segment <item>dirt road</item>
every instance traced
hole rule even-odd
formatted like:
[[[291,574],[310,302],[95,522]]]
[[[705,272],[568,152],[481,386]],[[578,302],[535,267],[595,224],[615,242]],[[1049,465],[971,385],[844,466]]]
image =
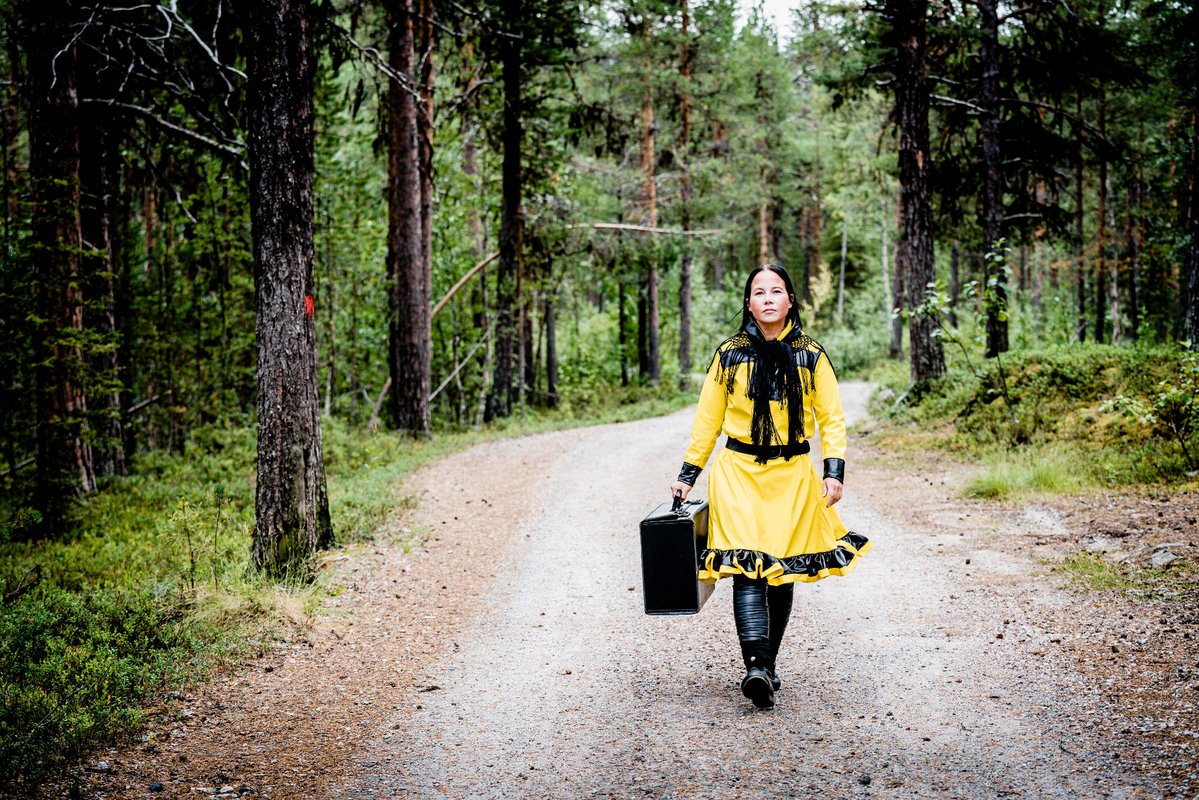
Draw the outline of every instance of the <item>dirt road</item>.
[[[1030,574],[1030,565],[981,547],[976,532],[932,534],[904,526],[902,503],[924,501],[851,460],[842,517],[876,542],[874,550],[852,576],[797,587],[795,611],[778,666],[784,683],[775,711],[757,712],[736,690],[742,673],[725,582],[698,616],[665,618],[643,615],[636,522],[664,496],[689,429],[690,411],[665,418],[562,435],[561,446],[533,448],[543,477],[526,497],[527,515],[510,530],[514,545],[502,558],[484,606],[461,609],[475,620],[427,672],[422,701],[396,714],[389,738],[372,742],[356,776],[331,792],[333,797],[635,797],[672,798],[795,797],[1159,797],[1164,790],[1125,766],[1088,732],[1088,721],[1103,712],[1098,692],[1051,652],[1070,631],[1070,597]],[[1060,610],[1061,625],[1049,630],[1027,625],[1029,605]],[[849,383],[843,388],[851,418],[864,412],[865,387]],[[500,492],[503,475],[479,475],[477,481]]]
[[[87,797],[425,798],[1194,798],[1199,791],[1195,765],[1195,698],[1178,662],[1154,654],[1155,622],[1066,591],[1042,563],[1078,540],[1049,509],[1018,513],[957,498],[954,471],[935,464],[907,467],[870,450],[868,436],[852,435],[843,520],[875,541],[874,549],[852,575],[797,587],[795,609],[777,667],[784,683],[774,711],[757,711],[738,692],[741,668],[726,581],[696,617],[648,617],[643,613],[637,523],[665,496],[688,438],[691,410],[658,419],[488,443],[439,461],[416,474],[407,489],[420,503],[396,519],[393,541],[418,542],[414,550],[387,544],[350,550],[328,565],[341,591],[326,600],[316,627],[203,687],[169,700],[140,742],[105,753],[106,769],[86,775]],[[865,413],[866,386],[848,382],[841,387],[850,420]],[[1148,717],[1126,698],[1163,686],[1161,707]],[[1146,731],[1155,731],[1158,750],[1145,749]]]

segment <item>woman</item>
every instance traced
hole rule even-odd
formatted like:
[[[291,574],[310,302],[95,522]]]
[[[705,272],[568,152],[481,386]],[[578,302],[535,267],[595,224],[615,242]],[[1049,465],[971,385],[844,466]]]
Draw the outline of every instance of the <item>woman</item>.
[[[833,506],[842,498],[847,434],[834,371],[825,350],[800,329],[792,280],[780,265],[767,264],[752,270],[745,284],[741,330],[718,347],[707,372],[682,470],[670,488],[672,495],[686,497],[709,457],[721,431],[729,437],[713,465],[709,481],[709,538],[698,576],[709,583],[732,575],[734,582],[734,616],[747,672],[740,689],[758,708],[771,708],[780,682],[775,673],[775,661],[791,609],[794,583],[849,573],[871,546],[867,538],[847,530]],[[814,421],[819,424],[824,460],[823,480],[817,477],[806,438],[815,431]]]

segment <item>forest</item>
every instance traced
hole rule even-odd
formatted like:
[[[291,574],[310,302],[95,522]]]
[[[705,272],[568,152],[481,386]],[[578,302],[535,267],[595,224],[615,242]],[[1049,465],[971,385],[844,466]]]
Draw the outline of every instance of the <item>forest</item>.
[[[1194,476],[1199,414],[1199,186],[1199,70],[1194,3],[1159,0],[883,0],[795,3],[783,30],[754,3],[731,0],[403,0],[77,2],[73,0],[0,1],[0,406],[0,541],[6,664],[37,662],[54,614],[98,615],[87,594],[109,592],[112,619],[146,613],[140,648],[192,648],[158,624],[193,607],[196,581],[307,580],[321,551],[370,527],[356,512],[340,486],[400,451],[539,418],[598,422],[609,409],[650,400],[685,406],[717,344],[736,326],[747,269],[777,261],[794,277],[804,325],[830,352],[839,373],[884,383],[890,414],[958,413],[961,430],[1014,447],[1035,441],[1054,421],[1019,392],[1088,387],[1109,417],[1146,433],[1169,457],[1135,479],[1167,482]],[[161,676],[141,665],[107,710],[45,730],[46,764],[133,718],[124,704]],[[13,667],[3,675],[5,726],[59,697]],[[174,554],[129,556],[161,527]],[[118,506],[143,516],[113,534]],[[24,748],[5,728],[5,761]],[[1104,371],[1133,376],[1126,383],[1094,383]]]

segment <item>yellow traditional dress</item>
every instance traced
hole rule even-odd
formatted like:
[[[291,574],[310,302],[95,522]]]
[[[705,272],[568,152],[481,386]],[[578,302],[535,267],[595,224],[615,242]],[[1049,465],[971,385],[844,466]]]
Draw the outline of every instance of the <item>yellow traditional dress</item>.
[[[866,537],[848,530],[834,507],[826,507],[822,481],[806,453],[763,460],[761,453],[736,452],[727,445],[716,457],[708,480],[709,540],[701,559],[699,578],[707,582],[738,574],[764,579],[771,585],[817,581],[830,575],[847,575],[872,545]],[[683,466],[691,484],[709,459],[721,432],[737,443],[750,443],[754,404],[749,392],[754,368],[759,364],[749,334],[759,335],[755,327],[748,333],[744,330],[722,343],[709,364]],[[777,339],[787,347],[802,388],[802,429],[795,437],[802,445],[818,421],[825,463],[843,466],[846,449],[846,429],[835,373],[822,347],[789,323]],[[780,399],[771,399],[769,410],[779,449],[789,440],[788,415]]]

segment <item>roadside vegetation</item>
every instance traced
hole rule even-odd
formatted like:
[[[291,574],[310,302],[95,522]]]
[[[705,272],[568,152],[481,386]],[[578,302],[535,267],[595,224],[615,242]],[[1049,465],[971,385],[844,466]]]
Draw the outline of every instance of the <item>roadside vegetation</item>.
[[[1103,515],[1105,529],[1120,529],[1119,554],[1081,548],[1066,552],[1045,566],[1079,591],[1116,593],[1136,601],[1192,603],[1199,597],[1199,568],[1186,553],[1195,544],[1190,533],[1199,504],[1193,498],[1199,484],[1199,356],[1176,345],[1119,347],[1108,345],[1057,344],[1017,349],[999,359],[966,361],[967,346],[945,376],[916,397],[910,389],[905,365],[883,360],[868,373],[878,385],[872,403],[880,425],[870,434],[880,449],[914,461],[941,455],[966,466],[968,473],[959,491],[967,498],[1019,506],[1037,502],[1084,505],[1116,497],[1119,511]],[[1152,516],[1159,536],[1129,535],[1139,517]],[[1168,553],[1167,560],[1157,563],[1151,555]]]
[[[889,443],[905,451],[943,450],[980,466],[962,489],[967,496],[999,500],[1031,492],[1056,494],[1139,485],[1178,486],[1194,482],[1199,468],[1199,356],[1176,346],[1124,347],[1070,344],[1041,346],[1009,352],[1001,358],[975,362],[974,369],[957,365],[914,401],[909,393],[905,367],[890,362],[879,366],[870,374],[879,384],[874,411],[889,423],[884,433]]]
[[[20,510],[5,509],[9,522],[0,529],[0,583],[6,598],[0,606],[0,762],[7,766],[0,783],[17,780],[31,786],[50,770],[107,740],[135,732],[157,697],[203,678],[216,666],[249,655],[305,628],[322,596],[338,591],[318,571],[314,583],[279,586],[249,569],[250,531],[253,524],[255,437],[253,425],[211,425],[193,429],[182,454],[154,451],[138,461],[133,473],[85,499],[75,508],[75,534],[67,540],[23,541]],[[414,501],[400,494],[403,477],[431,459],[485,440],[582,425],[625,421],[669,413],[693,401],[692,393],[665,389],[611,392],[604,398],[592,397],[586,419],[560,412],[532,412],[479,431],[441,433],[420,442],[395,433],[352,428],[335,419],[325,419],[324,432],[329,491],[340,546],[352,546],[380,536],[386,518]]]

